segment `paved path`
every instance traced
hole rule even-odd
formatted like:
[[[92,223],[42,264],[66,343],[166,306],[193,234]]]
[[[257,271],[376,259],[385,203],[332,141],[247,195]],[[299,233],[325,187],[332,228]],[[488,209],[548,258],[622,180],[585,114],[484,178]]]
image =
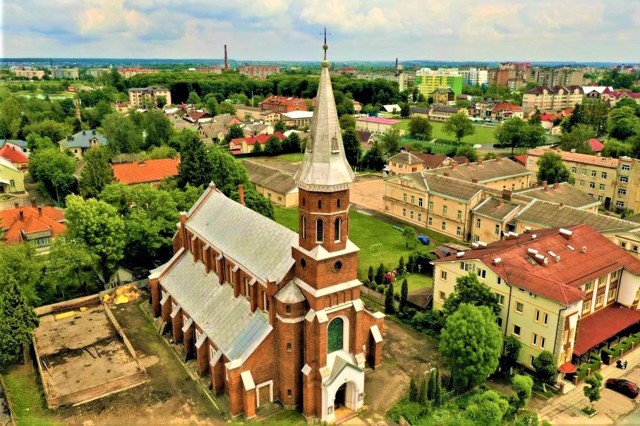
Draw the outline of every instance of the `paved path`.
[[[558,396],[548,401],[547,405],[538,412],[540,420],[549,420],[553,425],[576,424],[613,424],[636,409],[637,405],[636,401],[608,389],[602,389],[602,399],[594,404],[599,413],[589,420],[580,410],[589,405],[588,399],[584,396],[583,389],[585,385],[583,381],[576,388],[565,395]],[[605,381],[609,378],[618,378],[623,377],[640,384],[640,348],[636,349],[621,358],[629,362],[626,370],[616,368],[615,364],[607,366],[603,364],[600,371]]]
[[[384,191],[384,182],[382,178],[376,178],[378,177],[359,181],[352,184],[350,190],[350,201],[354,204],[372,210],[379,212],[384,212],[384,203],[383,199]]]

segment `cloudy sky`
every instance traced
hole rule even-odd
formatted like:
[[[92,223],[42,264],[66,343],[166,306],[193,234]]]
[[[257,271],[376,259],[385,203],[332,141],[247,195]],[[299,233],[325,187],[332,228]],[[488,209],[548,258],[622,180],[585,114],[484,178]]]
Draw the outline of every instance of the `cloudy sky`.
[[[318,60],[321,55],[321,29],[326,25],[330,34],[330,58],[336,60],[388,60],[399,59],[468,60],[534,60],[639,62],[640,55],[640,0],[284,0],[2,0],[1,39],[2,57],[100,57],[125,58],[221,58],[224,43],[229,45],[230,58],[241,60]]]

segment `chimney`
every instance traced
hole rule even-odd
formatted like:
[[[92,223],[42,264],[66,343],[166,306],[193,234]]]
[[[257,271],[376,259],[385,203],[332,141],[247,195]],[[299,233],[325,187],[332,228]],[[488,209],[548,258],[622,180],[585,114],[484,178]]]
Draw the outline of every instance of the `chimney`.
[[[559,189],[560,185],[558,182],[556,182],[553,184],[553,188],[556,190]]]
[[[240,204],[245,205],[245,189],[243,184],[239,184],[238,186],[238,190],[239,200]]]
[[[542,181],[543,190],[546,191],[547,191],[548,186],[548,182],[545,180],[546,181]]]
[[[564,238],[568,240],[571,239],[572,235],[573,235],[573,231],[567,229],[561,228],[560,227],[559,232]]]
[[[22,221],[24,221],[24,213],[23,209],[20,209],[19,212],[19,219]]]
[[[227,46],[225,43],[224,48],[224,69],[227,70],[228,68],[228,59],[227,50]]]
[[[37,198],[33,197],[31,199],[31,206],[35,208],[37,206],[36,203],[36,199]]]
[[[478,179],[477,178],[473,178],[471,179],[472,183],[478,183]]]
[[[17,208],[19,207],[19,203],[18,202],[14,202],[14,208],[18,209]]]
[[[142,161],[141,159],[138,163],[139,166],[145,166],[145,160],[143,159]]]
[[[503,189],[502,195],[502,199],[507,201],[511,201],[512,191],[507,189]]]
[[[42,213],[43,207],[41,206],[36,207],[38,208],[38,215],[41,216],[42,216]]]

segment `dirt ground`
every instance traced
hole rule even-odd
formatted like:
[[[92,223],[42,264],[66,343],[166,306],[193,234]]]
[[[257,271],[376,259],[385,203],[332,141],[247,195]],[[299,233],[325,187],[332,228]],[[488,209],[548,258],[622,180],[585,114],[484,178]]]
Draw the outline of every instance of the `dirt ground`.
[[[293,162],[279,159],[276,157],[252,157],[248,160],[260,163],[265,164],[269,166],[283,171],[291,174],[295,174],[300,166],[301,162]]]
[[[384,193],[384,182],[382,178],[375,176],[376,177],[361,178],[357,179],[356,182],[351,185],[350,192],[350,201],[357,206],[380,212],[384,212],[384,203],[383,199]]]
[[[369,412],[373,412],[378,415],[382,415],[397,401],[405,394],[408,389],[411,377],[417,377],[430,369],[442,365],[435,340],[400,325],[387,319],[385,326],[383,357],[383,364],[372,372],[366,375],[365,382],[366,395],[365,403],[368,407]]]

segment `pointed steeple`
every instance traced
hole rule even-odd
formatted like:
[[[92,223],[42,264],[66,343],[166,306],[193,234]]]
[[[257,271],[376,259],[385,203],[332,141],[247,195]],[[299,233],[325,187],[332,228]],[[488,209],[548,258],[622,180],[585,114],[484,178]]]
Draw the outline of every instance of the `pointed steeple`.
[[[354,181],[354,174],[345,156],[342,138],[329,71],[329,63],[325,56],[328,46],[326,42],[326,29],[323,48],[324,55],[313,118],[311,124],[311,135],[308,140],[302,164],[295,177],[298,187],[307,191],[320,192],[330,192],[348,189],[349,185]]]

